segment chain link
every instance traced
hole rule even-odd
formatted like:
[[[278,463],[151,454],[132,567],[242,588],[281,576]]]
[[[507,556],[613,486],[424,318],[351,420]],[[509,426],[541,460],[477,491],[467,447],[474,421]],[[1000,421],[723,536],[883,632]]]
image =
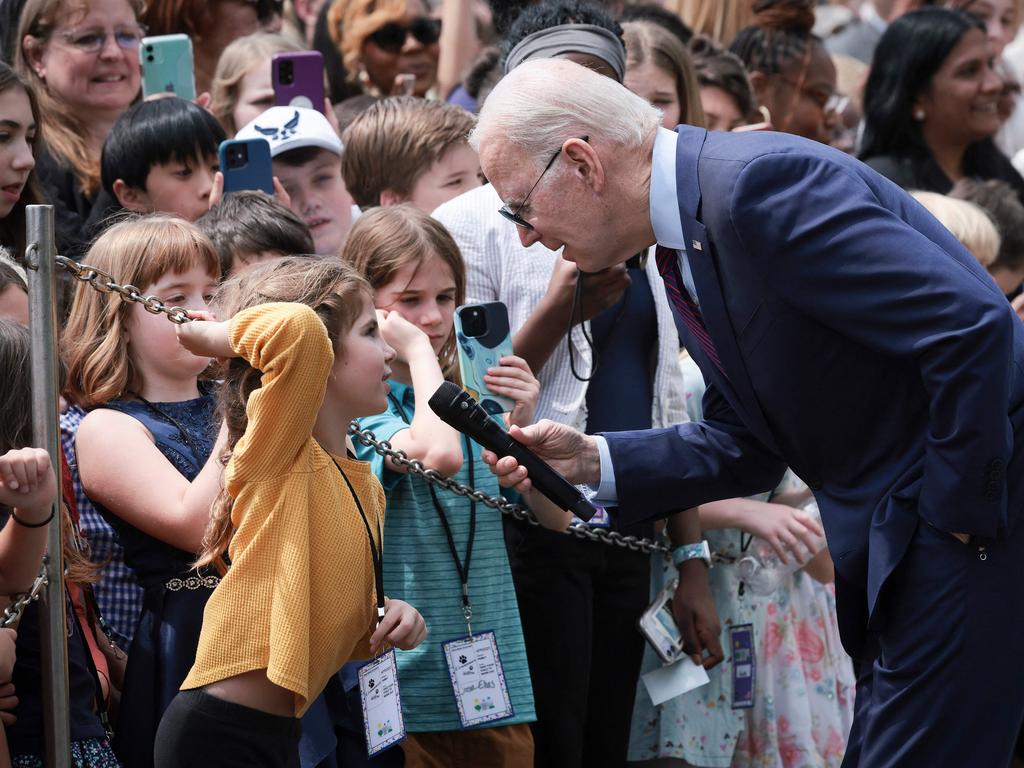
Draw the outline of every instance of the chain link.
[[[365,446],[371,447],[374,451],[406,469],[408,473],[422,477],[426,481],[458,495],[472,499],[489,507],[496,509],[513,518],[534,525],[541,525],[528,510],[500,496],[493,497],[442,475],[434,470],[426,468],[419,460],[409,459],[404,452],[393,448],[388,441],[378,441],[372,431],[359,429],[354,421],[349,428],[349,434]],[[669,549],[664,544],[644,538],[624,535],[614,530],[590,526],[580,521],[574,521],[565,533],[587,540],[600,542],[649,554],[656,553],[668,555]]]
[[[40,598],[43,588],[47,586],[48,582],[46,570],[49,559],[49,555],[44,555],[40,570],[29,591],[13,596],[13,602],[4,609],[0,618],[0,627],[5,628],[12,627],[19,622],[26,607]]]
[[[57,254],[56,259],[57,265],[69,272],[74,279],[87,283],[101,293],[117,293],[124,301],[140,304],[148,312],[155,314],[164,314],[173,322],[180,325],[190,321],[186,310],[176,306],[168,307],[155,296],[142,294],[138,288],[132,285],[119,285],[111,274],[98,268]]]
[[[430,483],[456,494],[476,501],[521,521],[534,525],[540,525],[529,511],[500,496],[494,497],[458,482],[424,466],[420,461],[408,458],[404,452],[393,449],[387,441],[378,441],[371,431],[361,430],[354,421],[349,427],[349,434],[364,445]],[[173,322],[180,324],[191,322],[186,310],[180,307],[168,307],[154,296],[145,296],[135,286],[118,284],[112,275],[98,268],[58,255],[55,260],[59,266],[69,272],[75,279],[86,283],[102,293],[117,293],[124,301],[141,304],[146,310],[154,314],[164,314]],[[669,554],[669,548],[661,543],[641,537],[624,535],[614,530],[590,526],[580,521],[574,521],[565,532],[578,538],[649,554]]]

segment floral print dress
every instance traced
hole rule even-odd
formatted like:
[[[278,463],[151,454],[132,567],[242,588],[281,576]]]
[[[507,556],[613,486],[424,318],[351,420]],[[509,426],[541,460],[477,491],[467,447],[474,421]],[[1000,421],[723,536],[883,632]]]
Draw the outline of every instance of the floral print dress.
[[[728,653],[724,662],[709,672],[710,684],[654,708],[642,682],[637,686],[628,759],[633,762],[673,757],[705,768],[839,768],[853,716],[855,682],[852,664],[840,644],[836,620],[834,590],[800,571],[788,578],[776,593],[764,598],[742,588],[736,567],[721,563],[710,570],[710,584],[722,624],[721,643]],[[732,709],[732,660],[728,652],[730,627],[753,624],[756,661],[755,701],[752,709]],[[704,384],[698,368],[685,353],[679,363],[684,377],[688,414],[698,421]],[[741,539],[739,530],[706,531],[713,552],[737,560],[741,553]],[[657,557],[652,560],[652,598],[676,572],[669,562]],[[650,648],[646,648],[641,674],[657,668],[662,663]],[[779,490],[791,490],[801,481],[788,472]]]

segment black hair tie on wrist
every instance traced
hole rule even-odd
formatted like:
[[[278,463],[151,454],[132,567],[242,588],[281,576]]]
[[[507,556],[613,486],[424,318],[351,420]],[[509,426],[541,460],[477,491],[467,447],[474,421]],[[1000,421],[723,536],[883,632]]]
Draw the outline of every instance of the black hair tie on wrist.
[[[54,519],[54,507],[51,506],[51,511],[49,516],[43,521],[36,523],[28,523],[18,518],[12,509],[10,515],[11,519],[16,523],[24,527],[33,529],[37,528],[41,528],[49,524]]]

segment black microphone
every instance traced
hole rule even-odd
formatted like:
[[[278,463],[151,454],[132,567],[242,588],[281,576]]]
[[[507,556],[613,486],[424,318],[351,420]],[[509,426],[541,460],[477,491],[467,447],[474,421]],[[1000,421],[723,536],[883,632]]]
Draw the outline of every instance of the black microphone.
[[[477,401],[460,387],[452,382],[444,382],[429,399],[429,406],[445,423],[466,435],[499,457],[512,456],[527,469],[532,486],[559,507],[570,511],[583,520],[589,521],[597,510],[579,490],[527,448],[510,436],[480,405]]]

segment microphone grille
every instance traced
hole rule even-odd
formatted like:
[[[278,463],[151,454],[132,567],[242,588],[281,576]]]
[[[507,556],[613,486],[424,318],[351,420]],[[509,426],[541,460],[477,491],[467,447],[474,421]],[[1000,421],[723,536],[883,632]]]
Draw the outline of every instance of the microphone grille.
[[[455,405],[458,399],[466,395],[465,391],[455,383],[446,381],[440,385],[433,395],[429,398],[428,403],[432,410],[439,415],[450,412]]]

